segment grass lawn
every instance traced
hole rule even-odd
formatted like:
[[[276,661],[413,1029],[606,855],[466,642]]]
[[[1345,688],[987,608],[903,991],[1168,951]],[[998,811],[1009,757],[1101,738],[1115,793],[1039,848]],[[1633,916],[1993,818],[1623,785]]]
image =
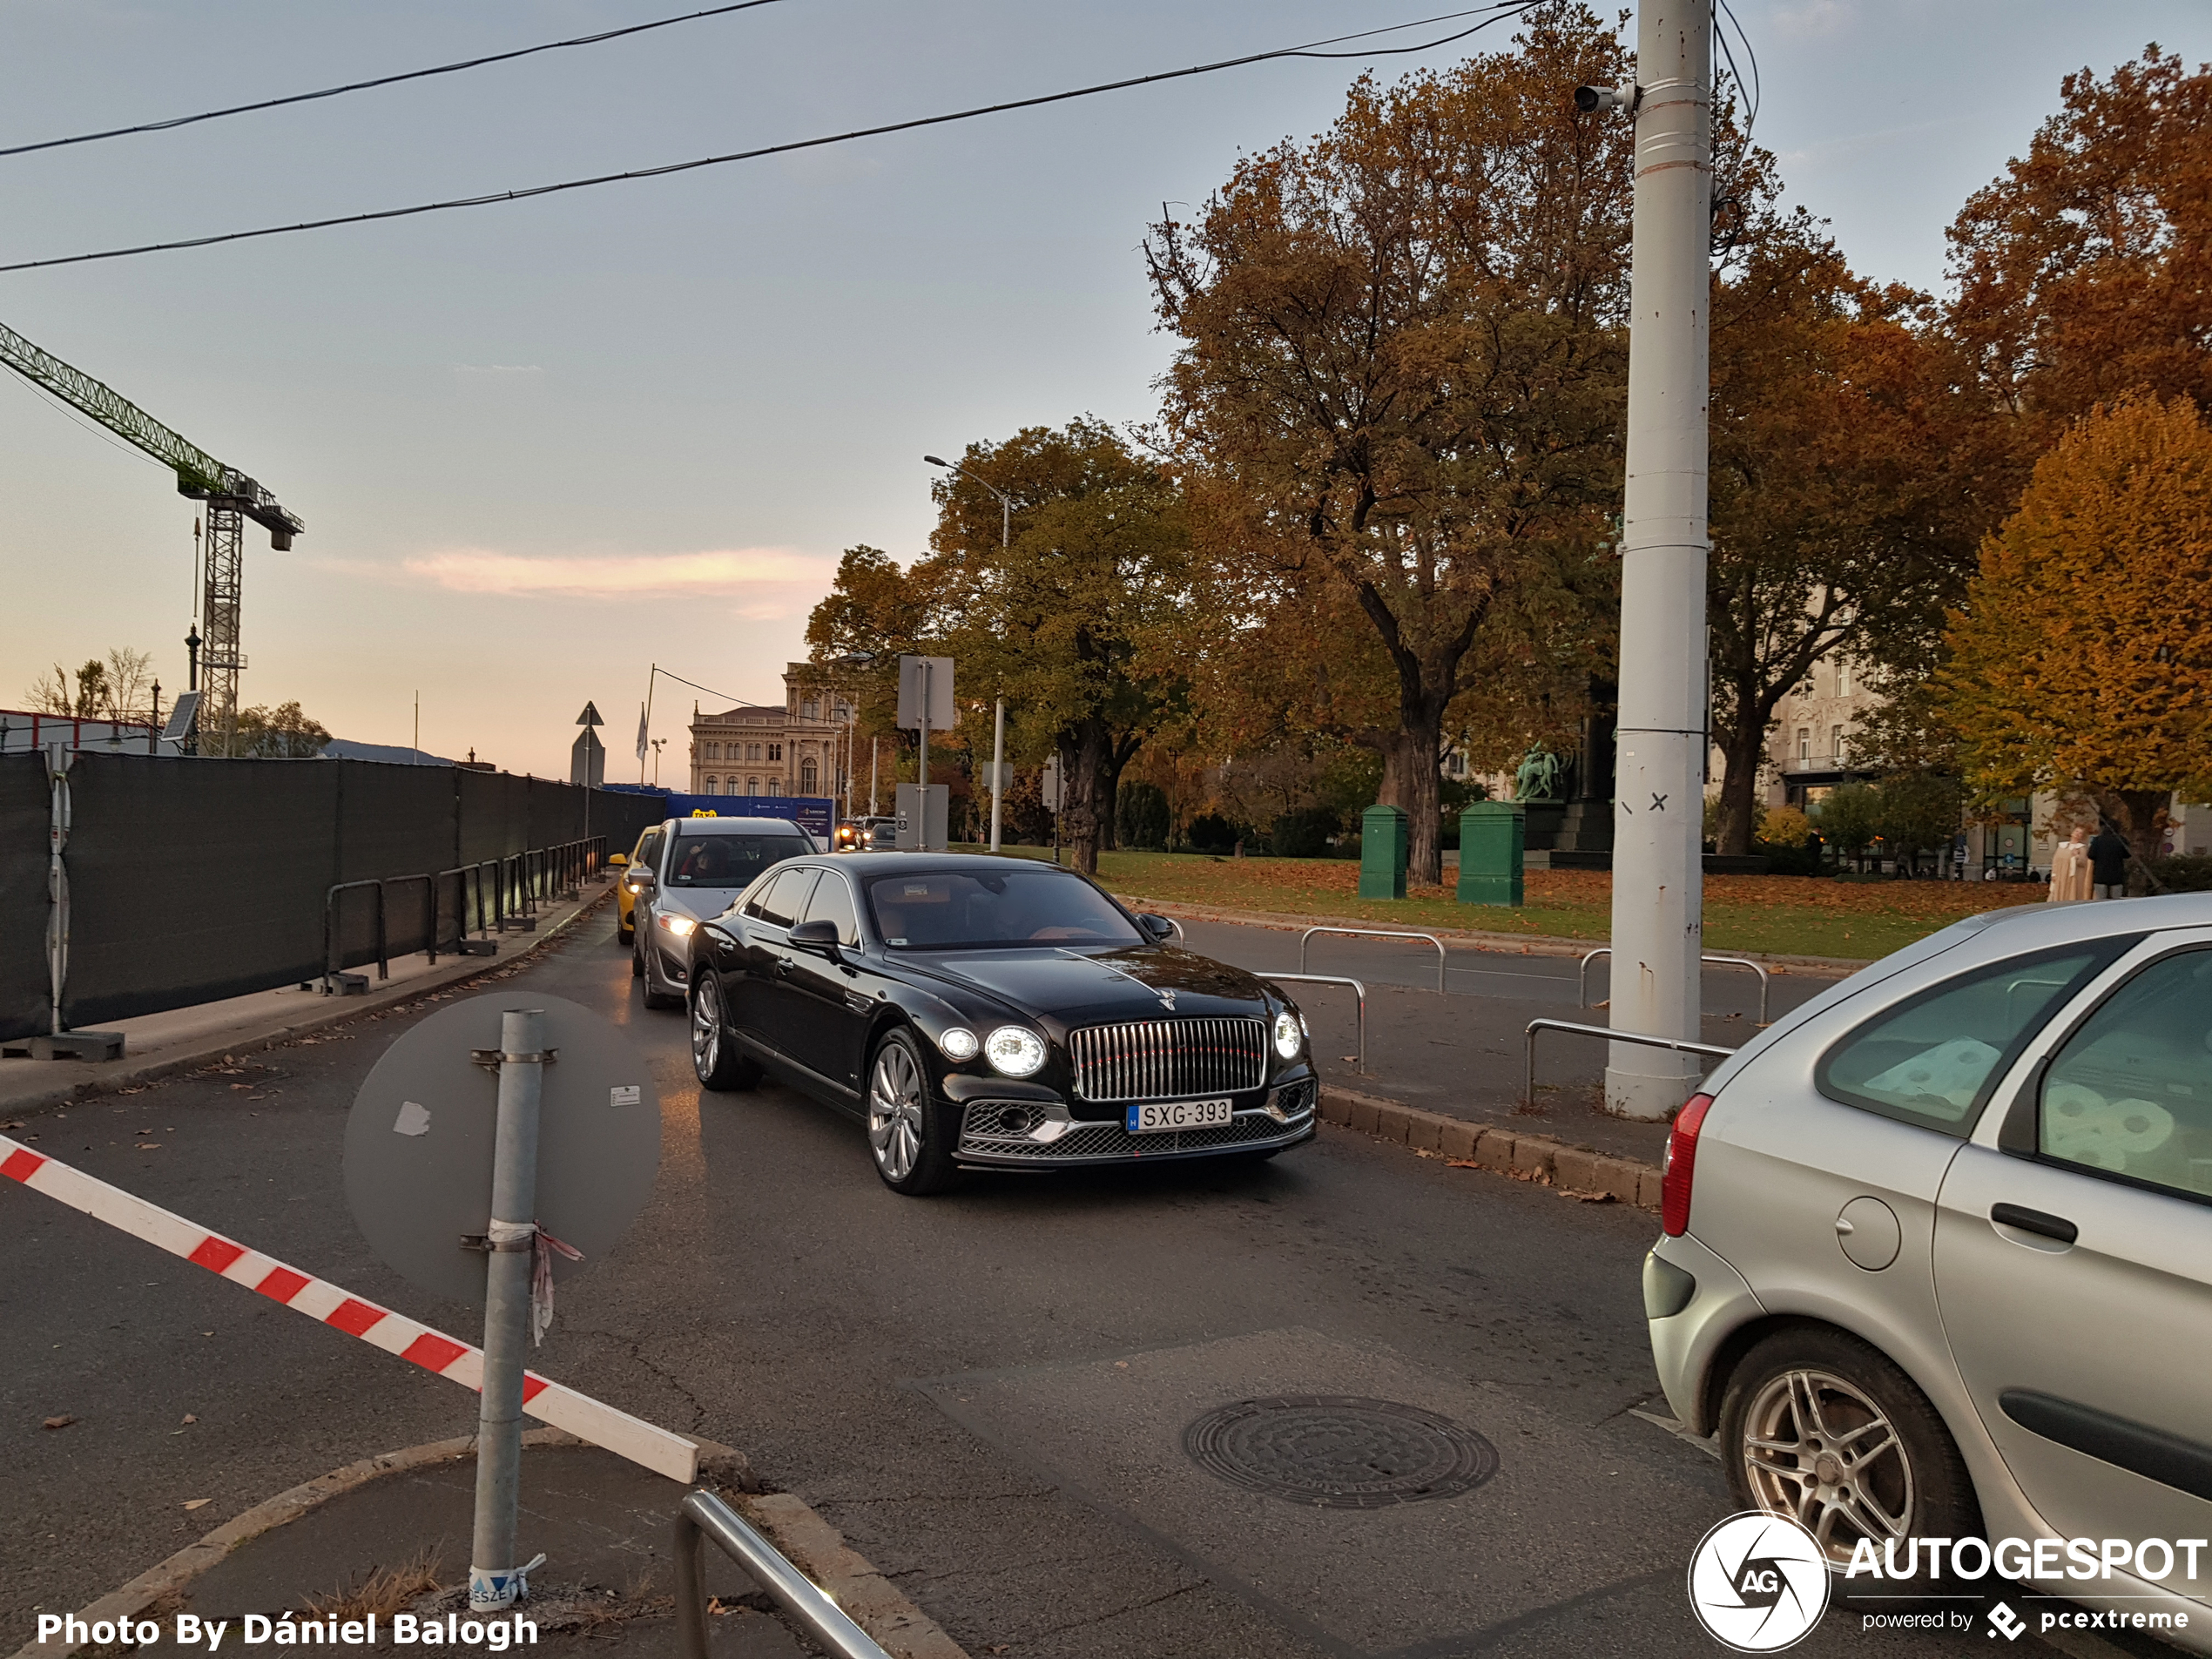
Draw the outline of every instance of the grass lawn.
[[[1124,897],[1228,908],[1343,918],[1407,927],[1438,927],[1605,941],[1610,932],[1611,876],[1591,871],[1529,871],[1525,880],[1526,904],[1519,908],[1457,904],[1449,887],[1413,888],[1403,900],[1361,900],[1358,895],[1355,860],[1233,859],[1199,854],[1117,852],[1101,855],[1101,885]],[[1892,880],[1849,881],[1798,877],[1718,875],[1704,879],[1704,940],[1709,952],[1748,951],[1856,959],[1878,958],[1969,914],[2042,900],[2041,887],[2023,884]],[[1050,858],[1049,848],[1007,847],[1011,855]]]

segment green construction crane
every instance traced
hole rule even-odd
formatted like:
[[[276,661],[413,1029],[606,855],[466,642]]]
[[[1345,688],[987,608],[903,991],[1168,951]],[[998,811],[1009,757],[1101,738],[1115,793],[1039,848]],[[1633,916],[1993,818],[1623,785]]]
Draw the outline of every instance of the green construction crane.
[[[268,530],[273,549],[287,551],[305,524],[252,477],[222,463],[99,381],[54,356],[0,324],[0,361],[173,469],[179,494],[206,502],[202,624],[205,631],[198,660],[203,693],[199,752],[228,756],[235,744],[239,674],[246,661],[239,650],[242,583],[241,520],[250,518]]]

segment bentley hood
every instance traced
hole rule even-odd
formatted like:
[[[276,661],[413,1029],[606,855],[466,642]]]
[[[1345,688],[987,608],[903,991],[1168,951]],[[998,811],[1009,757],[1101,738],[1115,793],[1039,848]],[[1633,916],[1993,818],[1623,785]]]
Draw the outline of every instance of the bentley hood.
[[[952,985],[970,987],[1028,1015],[1049,1016],[1070,1025],[1183,1015],[1262,1015],[1267,988],[1251,973],[1180,949],[1131,948],[1089,951],[1027,948],[935,953],[902,953],[908,964]]]

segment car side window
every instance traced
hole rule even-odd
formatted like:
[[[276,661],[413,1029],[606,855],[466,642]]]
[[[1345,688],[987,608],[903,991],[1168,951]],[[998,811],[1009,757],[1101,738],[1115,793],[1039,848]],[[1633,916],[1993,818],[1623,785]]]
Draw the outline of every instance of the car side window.
[[[661,840],[661,831],[652,829],[643,835],[632,860],[633,865],[651,867],[656,860]]]
[[[759,899],[758,912],[747,906],[748,914],[756,914],[762,922],[788,929],[801,913],[817,873],[813,868],[788,869],[778,874]]]
[[[2041,1157],[2197,1197],[2212,1197],[2212,952],[2197,949],[2151,962],[2111,994],[2068,1038],[2044,1070],[2037,1104],[2036,1150]]]
[[[839,941],[844,946],[856,948],[860,942],[856,912],[850,891],[843,877],[833,872],[822,873],[808,903],[804,919],[807,921],[828,920],[837,924]]]
[[[1823,1055],[1816,1069],[1816,1085],[1827,1098],[1963,1138],[2007,1065],[2071,993],[2132,941],[2115,938],[2039,956],[2016,958],[1958,976],[1881,1014],[1844,1037]]]

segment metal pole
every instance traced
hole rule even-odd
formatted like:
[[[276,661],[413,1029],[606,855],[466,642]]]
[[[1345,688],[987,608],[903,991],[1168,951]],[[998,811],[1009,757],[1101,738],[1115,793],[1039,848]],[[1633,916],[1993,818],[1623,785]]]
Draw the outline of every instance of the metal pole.
[[[470,1611],[510,1607],[526,1588],[516,1543],[519,1462],[525,1358],[529,1327],[540,1110],[543,1086],[544,1018],[542,1009],[502,1012],[490,1223],[477,1469],[469,1587]]]
[[[995,733],[989,849],[994,854],[1001,852],[1004,749],[1005,699],[1001,697],[996,699],[995,713]]]
[[[880,736],[872,736],[871,745],[871,764],[870,813],[871,819],[879,815],[878,795],[878,786]]]
[[[933,686],[933,665],[926,657],[922,661],[923,678],[919,732],[919,739],[916,846],[924,852],[932,850],[928,841],[928,751],[930,701]]]
[[[645,738],[650,740],[650,719],[652,699],[658,676],[657,663],[649,666],[649,685],[643,719]],[[642,786],[646,781],[645,764],[649,742],[641,744],[638,754],[640,770],[639,782]]]
[[[45,761],[50,784],[50,849],[47,950],[50,981],[50,1034],[57,1037],[64,1033],[64,1003],[67,980],[70,934],[70,897],[64,852],[71,826],[72,807],[68,775],[73,755],[64,745],[57,741],[45,748]]]
[[[1693,1041],[1700,1035],[1702,901],[1701,836],[1706,578],[1712,0],[1652,0],[1639,12],[1630,356],[1623,518],[1620,697],[1611,942],[1615,954],[1609,1026],[1653,1037]],[[1662,1121],[1683,1103],[1696,1070],[1683,1054],[1622,1041],[1608,1048],[1605,1105],[1622,1117]]]

